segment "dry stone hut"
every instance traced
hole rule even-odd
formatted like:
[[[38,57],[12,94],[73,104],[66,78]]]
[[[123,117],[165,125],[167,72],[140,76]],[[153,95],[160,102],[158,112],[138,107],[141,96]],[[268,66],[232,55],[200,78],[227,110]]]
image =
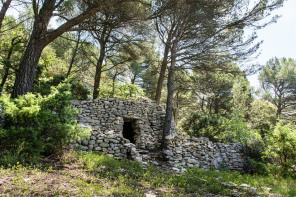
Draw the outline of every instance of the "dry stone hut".
[[[140,162],[143,160],[138,150],[144,150],[149,151],[158,149],[160,147],[165,115],[165,111],[154,102],[147,99],[129,100],[114,98],[105,98],[86,101],[77,101],[73,102],[73,106],[81,110],[81,113],[76,118],[79,124],[92,130],[92,132],[89,140],[78,140],[74,142],[79,148],[83,150],[100,152],[119,159],[126,158],[131,158]],[[217,169],[222,166],[235,170],[242,171],[246,162],[242,145],[237,143],[231,144],[212,143],[206,138],[191,138],[185,135],[180,135],[173,125],[171,135],[167,137],[168,145],[168,150],[162,152],[169,165],[177,167],[182,166],[186,167],[191,167],[195,166],[206,169],[213,168]]]

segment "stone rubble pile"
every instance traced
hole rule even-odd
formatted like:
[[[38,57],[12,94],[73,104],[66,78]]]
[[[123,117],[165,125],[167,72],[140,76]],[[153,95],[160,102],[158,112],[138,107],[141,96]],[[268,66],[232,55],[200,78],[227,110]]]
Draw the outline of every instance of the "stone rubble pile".
[[[143,163],[138,150],[156,150],[160,147],[164,123],[165,111],[154,102],[147,99],[129,100],[114,98],[107,98],[84,101],[74,101],[72,105],[82,111],[76,118],[79,124],[92,130],[92,132],[89,140],[77,140],[73,142],[82,150],[100,152],[119,159],[130,158]],[[182,135],[173,127],[170,136],[167,136],[168,148],[163,154],[169,165],[176,169],[195,166],[204,169],[218,169],[225,167],[231,170],[242,171],[246,162],[246,158],[243,152],[243,146],[238,143],[229,144],[215,143],[204,137],[198,138]],[[124,126],[127,122],[132,124],[131,129],[133,133],[133,139],[126,139],[124,136]]]

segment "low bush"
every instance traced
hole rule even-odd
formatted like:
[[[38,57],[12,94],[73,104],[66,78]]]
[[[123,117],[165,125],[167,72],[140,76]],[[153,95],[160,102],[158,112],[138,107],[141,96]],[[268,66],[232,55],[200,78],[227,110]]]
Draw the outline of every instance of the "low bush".
[[[44,96],[49,95],[51,92],[51,87],[55,87],[64,82],[65,81],[70,84],[71,84],[71,88],[70,89],[72,96],[73,99],[82,100],[86,100],[90,94],[90,90],[81,82],[75,78],[70,78],[66,79],[66,77],[62,75],[54,75],[54,76],[46,78],[40,78],[34,82],[34,84],[32,92],[37,94],[38,93]]]
[[[51,93],[47,96],[43,96],[30,93],[12,100],[8,95],[2,95],[0,100],[5,118],[4,128],[0,130],[0,162],[6,164],[17,161],[33,161],[41,155],[51,155],[57,148],[61,148],[64,144],[69,142],[74,139],[84,138],[88,136],[89,132],[77,125],[75,120],[73,120],[73,115],[78,113],[78,110],[73,108],[70,106],[72,97],[69,84],[60,84],[59,86],[51,89]]]
[[[296,139],[295,126],[290,123],[286,125],[284,125],[281,121],[276,124],[276,125],[273,132],[272,132],[268,135],[267,142],[267,149],[264,153],[266,159],[271,159],[272,163],[277,165],[280,166],[281,171],[281,175],[286,176],[292,176],[296,177]]]
[[[270,174],[269,172],[269,168],[268,168],[267,164],[260,162],[257,161],[253,159],[249,158],[248,157],[248,161],[249,165],[247,169],[247,172],[251,174],[263,175],[266,176]]]
[[[190,136],[199,137],[208,137],[212,141],[216,142],[231,143],[242,143],[245,147],[246,152],[248,156],[261,162],[261,159],[265,150],[265,145],[263,140],[261,136],[257,130],[249,128],[243,117],[240,113],[233,112],[229,117],[224,117],[218,114],[212,115],[204,115],[197,113],[193,114],[190,118],[183,122],[182,126],[182,130],[189,134]]]
[[[221,141],[220,135],[224,133],[225,131],[225,118],[218,114],[212,115],[206,115],[199,113],[193,113],[192,116],[187,119],[182,123],[181,127],[183,131],[191,136],[198,137],[207,137],[212,141]]]

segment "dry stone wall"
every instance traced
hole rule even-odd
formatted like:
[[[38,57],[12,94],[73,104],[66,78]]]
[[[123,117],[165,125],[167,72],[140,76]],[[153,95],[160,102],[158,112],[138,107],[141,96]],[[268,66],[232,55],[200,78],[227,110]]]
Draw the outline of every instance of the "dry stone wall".
[[[160,146],[164,122],[165,112],[162,108],[155,103],[147,99],[129,100],[114,98],[106,98],[84,101],[77,101],[73,102],[73,106],[81,110],[81,113],[76,118],[79,124],[92,130],[90,139],[81,141],[77,140],[73,142],[82,150],[100,152],[120,159],[125,158],[130,158],[141,162],[142,158],[137,149],[151,150],[158,149]],[[241,171],[246,163],[246,158],[241,144],[237,143],[230,144],[214,143],[207,138],[195,138],[179,134],[174,125],[170,136],[167,136],[168,148],[162,153],[167,160],[169,165],[176,167],[192,167],[194,166],[205,169],[226,167],[232,170]]]
[[[169,135],[171,136],[167,136],[168,149],[163,152],[169,164],[175,167],[198,167],[202,169],[217,169],[226,168],[232,170],[239,171],[243,171],[246,163],[246,158],[242,144],[238,143],[225,144],[221,143],[215,143],[211,142],[208,138],[204,137],[196,138],[183,135],[179,135],[175,136]]]

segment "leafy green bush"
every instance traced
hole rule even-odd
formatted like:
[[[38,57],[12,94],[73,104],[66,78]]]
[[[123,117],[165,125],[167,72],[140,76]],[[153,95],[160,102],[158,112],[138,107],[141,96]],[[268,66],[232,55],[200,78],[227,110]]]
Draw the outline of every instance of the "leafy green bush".
[[[268,167],[265,163],[259,162],[253,159],[249,158],[248,157],[248,161],[249,165],[247,171],[248,173],[253,174],[263,175],[265,176],[269,175],[269,171]]]
[[[74,79],[70,79],[69,82],[71,85],[71,92],[74,99],[81,100],[87,100],[89,95],[90,95],[90,91],[83,83],[79,81]]]
[[[212,115],[205,115],[198,113],[193,113],[192,116],[184,121],[181,126],[183,131],[187,133],[191,136],[198,137],[207,137],[212,141],[220,141],[223,140],[219,138],[219,134],[220,135],[225,132],[225,120],[222,116],[218,114]]]
[[[39,93],[44,96],[50,94],[51,90],[51,87],[56,86],[57,86],[61,83],[63,83],[65,81],[72,85],[70,90],[74,99],[81,100],[86,100],[90,94],[90,90],[81,82],[74,78],[72,78],[66,79],[64,75],[54,75],[53,77],[39,78],[39,80],[36,80],[34,84],[33,91],[33,93]]]
[[[263,152],[265,149],[265,145],[263,140],[261,136],[258,132],[257,130],[249,128],[247,124],[244,119],[242,114],[234,112],[235,113],[232,113],[231,117],[227,119],[225,119],[225,131],[221,137],[222,138],[224,142],[230,142],[230,143],[234,142],[238,142],[244,145],[247,155],[252,158],[258,160],[256,161],[260,161],[262,160]]]
[[[183,131],[187,133],[192,136],[199,137],[208,137],[212,141],[217,141],[225,143],[236,143],[238,142],[243,144],[245,148],[247,155],[252,158],[258,161],[262,161],[263,152],[265,151],[265,145],[263,140],[261,136],[257,130],[249,128],[242,114],[233,112],[229,117],[224,117],[218,114],[212,115],[203,115],[199,113],[195,113],[189,118],[183,122],[182,127]]]
[[[271,159],[273,163],[281,167],[281,174],[285,176],[290,176],[293,172],[295,177],[296,165],[296,139],[295,126],[290,123],[286,125],[283,125],[281,121],[276,124],[274,131],[269,134],[267,142],[268,143],[267,150],[263,153],[265,153],[265,157]]]
[[[58,148],[74,139],[84,138],[88,136],[89,132],[77,125],[75,120],[73,120],[73,115],[78,113],[78,109],[74,109],[70,106],[72,97],[69,84],[60,84],[57,88],[52,88],[51,93],[47,96],[36,95],[31,93],[14,99],[9,98],[7,95],[2,95],[0,101],[4,109],[3,112],[5,115],[5,121],[4,128],[0,130],[0,160],[4,161],[9,159],[5,155],[10,154],[14,155],[20,159],[20,158],[25,156],[28,161],[41,155],[50,155]]]

